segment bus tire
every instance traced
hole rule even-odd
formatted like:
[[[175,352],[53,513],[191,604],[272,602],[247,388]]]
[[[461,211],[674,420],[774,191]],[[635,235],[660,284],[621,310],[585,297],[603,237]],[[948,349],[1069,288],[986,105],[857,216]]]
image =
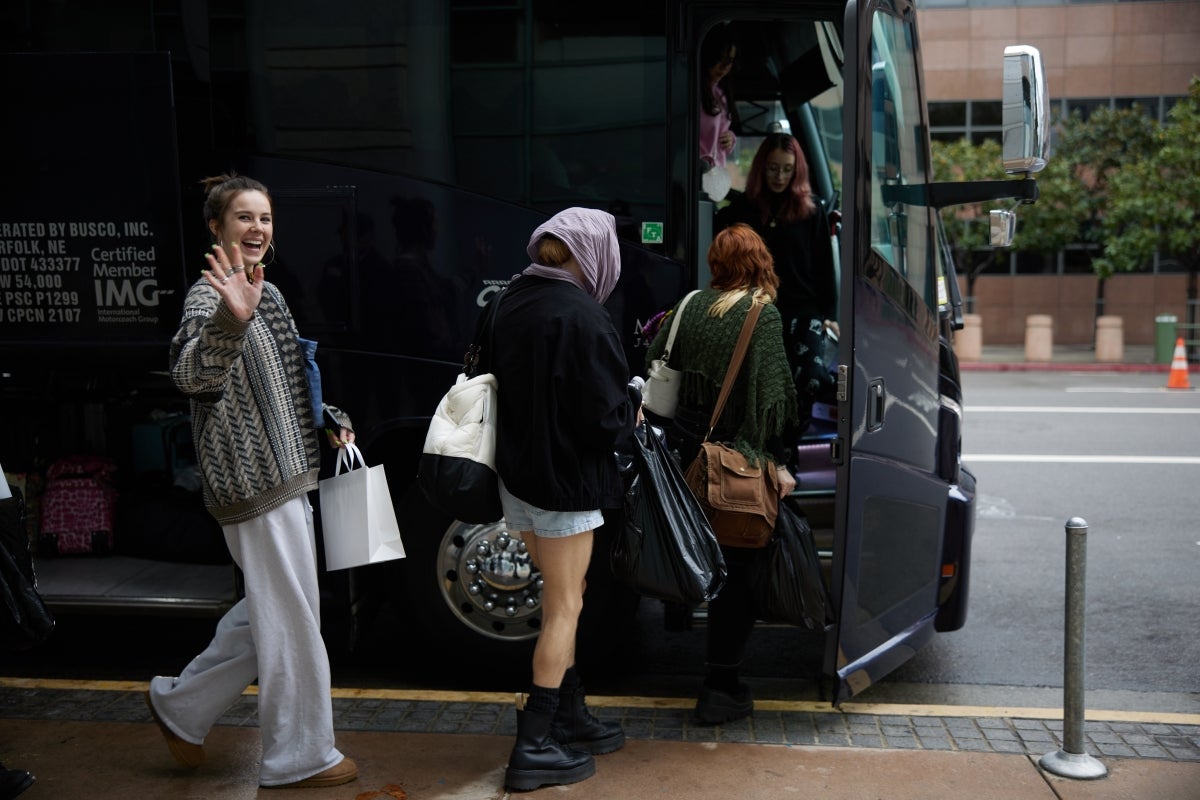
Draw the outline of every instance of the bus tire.
[[[536,583],[515,574],[514,562],[519,556],[519,542],[510,542],[502,549],[506,536],[501,522],[475,526],[455,520],[430,506],[415,483],[406,489],[396,507],[407,558],[393,563],[389,594],[396,614],[408,632],[412,621],[432,646],[423,651],[448,666],[465,663],[504,671],[509,664],[526,672],[541,622],[541,612]],[[471,573],[472,565],[484,567],[482,572]],[[535,597],[535,605],[528,604],[529,597]],[[503,585],[514,591],[501,591]],[[482,588],[473,592],[472,585]]]
[[[415,620],[432,647],[426,651],[438,655],[446,668],[457,664],[486,665],[492,678],[526,674],[541,625],[541,605],[536,569],[526,577],[519,568],[523,547],[504,531],[502,522],[474,525],[457,521],[431,507],[415,484],[406,490],[396,506],[407,557],[392,564],[390,598],[401,621]],[[626,656],[640,596],[613,580],[608,554],[611,545],[606,526],[597,531],[577,643],[577,659],[589,671],[614,668],[617,651]],[[626,645],[613,651],[617,641]],[[472,593],[472,584],[482,587]]]

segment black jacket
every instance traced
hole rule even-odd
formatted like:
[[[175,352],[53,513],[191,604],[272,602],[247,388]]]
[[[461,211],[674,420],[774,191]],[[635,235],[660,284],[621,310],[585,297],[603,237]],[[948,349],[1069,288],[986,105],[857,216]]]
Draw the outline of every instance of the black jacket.
[[[521,276],[500,296],[489,368],[498,378],[497,471],[509,491],[516,497],[546,510],[575,511],[619,507],[624,494],[613,454],[632,433],[637,410],[626,389],[630,374],[617,332],[606,309],[572,283],[533,276]]]
[[[743,197],[737,199],[718,213],[716,220],[717,231],[739,222],[750,225],[764,240],[772,254],[780,281],[776,303],[783,317],[786,331],[791,319],[796,316],[837,319],[837,288],[828,218],[819,203],[809,218],[773,227],[764,224],[758,207]]]

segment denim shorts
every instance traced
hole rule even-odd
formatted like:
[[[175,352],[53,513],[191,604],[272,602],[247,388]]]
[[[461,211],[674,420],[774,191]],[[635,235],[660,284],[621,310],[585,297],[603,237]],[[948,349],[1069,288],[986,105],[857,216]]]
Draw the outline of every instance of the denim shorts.
[[[501,480],[499,484],[500,497],[505,519],[506,529],[511,532],[533,531],[540,538],[562,538],[597,529],[603,524],[603,517],[600,510],[581,511],[557,511],[545,510],[532,505],[512,495]]]

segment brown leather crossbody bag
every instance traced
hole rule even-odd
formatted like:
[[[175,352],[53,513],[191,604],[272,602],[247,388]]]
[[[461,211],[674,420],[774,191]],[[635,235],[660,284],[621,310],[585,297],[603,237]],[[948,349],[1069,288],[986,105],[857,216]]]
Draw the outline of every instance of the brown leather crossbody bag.
[[[733,547],[763,548],[771,538],[778,513],[779,485],[774,462],[766,459],[758,466],[753,466],[742,453],[722,443],[709,441],[731,392],[746,352],[762,307],[761,303],[753,302],[743,326],[711,417],[708,431],[696,457],[687,469],[685,479],[700,503],[720,544]]]

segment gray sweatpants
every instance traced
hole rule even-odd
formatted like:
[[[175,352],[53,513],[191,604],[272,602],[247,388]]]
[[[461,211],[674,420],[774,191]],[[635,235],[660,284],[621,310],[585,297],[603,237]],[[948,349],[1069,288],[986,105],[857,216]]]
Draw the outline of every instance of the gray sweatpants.
[[[212,642],[176,678],[159,676],[151,680],[150,693],[157,712],[170,729],[189,743],[201,744],[213,724],[257,677],[259,685],[258,708],[263,751],[259,785],[272,786],[303,780],[340,762],[343,756],[334,746],[329,661],[320,630],[315,534],[311,504],[303,496],[248,522],[222,527],[233,559],[244,573],[246,596],[221,618]]]

